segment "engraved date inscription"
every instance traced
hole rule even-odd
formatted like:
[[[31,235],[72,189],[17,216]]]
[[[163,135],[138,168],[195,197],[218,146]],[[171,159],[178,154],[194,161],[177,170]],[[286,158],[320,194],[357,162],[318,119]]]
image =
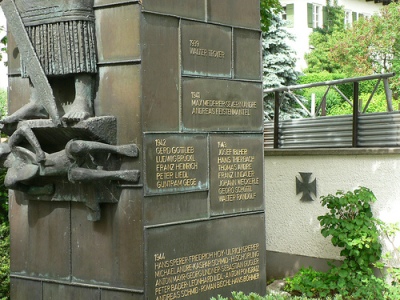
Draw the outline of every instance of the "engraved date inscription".
[[[225,52],[221,50],[218,50],[203,48],[200,47],[200,41],[195,39],[193,40],[189,40],[189,44],[190,46],[189,50],[191,55],[198,56],[208,57],[212,58],[223,59],[225,58]]]

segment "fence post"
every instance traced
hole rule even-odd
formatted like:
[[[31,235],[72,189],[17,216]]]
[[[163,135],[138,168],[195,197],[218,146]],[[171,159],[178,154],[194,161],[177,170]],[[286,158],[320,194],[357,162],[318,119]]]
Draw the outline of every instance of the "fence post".
[[[274,97],[275,102],[274,113],[274,149],[278,149],[279,147],[279,123],[280,105],[279,92],[275,92]]]
[[[316,97],[315,93],[312,93],[311,96],[311,117],[314,118],[316,117]]]
[[[359,82],[355,81],[353,85],[353,119],[352,138],[352,147],[357,147],[358,145],[358,130],[359,110]]]
[[[383,80],[385,93],[386,97],[387,105],[387,110],[388,112],[392,112],[393,111],[392,100],[392,92],[389,85],[388,80],[388,78],[384,78]]]

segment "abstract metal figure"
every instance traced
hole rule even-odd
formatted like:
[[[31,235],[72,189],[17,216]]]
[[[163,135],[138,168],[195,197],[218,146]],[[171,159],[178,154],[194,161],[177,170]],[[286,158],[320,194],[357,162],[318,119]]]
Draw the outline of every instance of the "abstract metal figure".
[[[52,153],[47,153],[43,151],[32,129],[27,126],[21,126],[11,136],[8,143],[0,143],[0,163],[8,169],[5,178],[4,183],[7,188],[23,192],[39,200],[50,200],[60,186],[65,187],[65,182],[74,183],[84,183],[84,189],[94,191],[92,196],[81,195],[77,201],[84,202],[89,210],[88,220],[95,221],[100,220],[100,202],[110,202],[104,199],[101,190],[105,188],[111,191],[113,186],[109,184],[116,181],[129,184],[138,183],[140,176],[140,170],[123,170],[108,168],[116,160],[110,157],[123,157],[134,158],[138,156],[138,149],[136,145],[132,144],[116,146],[99,142],[79,140],[70,140],[63,150]],[[25,147],[19,146],[20,142],[29,142]]]
[[[41,148],[32,130],[29,127],[23,126],[16,130],[7,143],[0,143],[0,159],[8,169],[5,181],[6,187],[24,192],[30,194],[40,194],[40,191],[51,194],[51,189],[47,188],[42,189],[37,186],[32,186],[31,181],[40,177],[63,176],[68,176],[69,181],[74,182],[88,182],[96,180],[104,180],[109,181],[118,180],[130,182],[137,182],[139,178],[139,171],[135,170],[114,170],[116,171],[82,168],[88,156],[98,154],[114,154],[127,157],[138,157],[138,147],[134,144],[116,146],[92,141],[72,140],[68,142],[64,150],[49,154],[45,153]],[[18,146],[18,143],[26,139],[32,147],[34,151]]]

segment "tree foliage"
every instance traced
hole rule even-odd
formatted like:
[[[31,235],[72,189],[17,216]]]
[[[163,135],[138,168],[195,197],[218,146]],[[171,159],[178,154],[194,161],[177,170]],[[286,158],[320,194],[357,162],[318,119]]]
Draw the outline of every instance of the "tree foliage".
[[[353,26],[343,31],[334,32],[331,37],[329,57],[333,62],[338,64],[347,75],[352,76],[367,75],[377,73],[384,73],[400,71],[400,37],[398,33],[398,24],[400,17],[400,4],[393,3],[382,8],[379,14],[374,15],[369,18],[362,18],[353,24]],[[398,91],[400,88],[400,73],[391,80],[392,87]]]
[[[309,53],[305,54],[305,58],[308,67],[305,71],[308,73],[316,73],[326,71],[330,73],[340,72],[340,65],[336,62],[332,61],[329,55],[330,48],[332,47],[332,41],[331,37],[334,32],[340,31],[344,31],[344,11],[343,7],[338,5],[337,0],[327,0],[326,11],[327,17],[323,28],[316,28],[313,33],[310,34],[309,39],[309,43],[313,50]]]
[[[261,28],[263,32],[267,32],[271,23],[271,21],[274,15],[282,10],[282,6],[280,4],[279,0],[260,0],[260,8],[261,24]]]
[[[295,70],[296,60],[296,54],[294,50],[288,43],[295,38],[285,29],[285,22],[282,18],[280,12],[276,12],[271,15],[270,26],[268,32],[263,33],[262,45],[263,47],[263,88],[273,88],[292,85],[296,84],[298,79],[299,73]],[[297,108],[297,106],[292,97],[286,95],[281,106],[282,117],[286,118],[301,117],[301,110]],[[274,114],[274,108],[273,95],[271,94],[266,96],[264,104],[264,111],[267,119],[272,119]]]
[[[8,40],[6,28],[5,30],[4,26],[0,26],[0,61],[3,61],[6,66],[7,64],[7,62],[4,62],[4,54],[6,54],[7,50],[7,44]]]

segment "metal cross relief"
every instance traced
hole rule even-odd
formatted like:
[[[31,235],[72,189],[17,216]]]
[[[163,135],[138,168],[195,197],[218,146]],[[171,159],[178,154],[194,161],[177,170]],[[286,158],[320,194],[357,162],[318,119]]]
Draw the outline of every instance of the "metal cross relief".
[[[312,174],[313,173],[309,173],[299,172],[301,179],[301,181],[297,176],[296,179],[296,196],[300,193],[302,193],[301,201],[314,201],[312,194],[316,197],[316,179],[314,179],[311,183],[310,178]]]

